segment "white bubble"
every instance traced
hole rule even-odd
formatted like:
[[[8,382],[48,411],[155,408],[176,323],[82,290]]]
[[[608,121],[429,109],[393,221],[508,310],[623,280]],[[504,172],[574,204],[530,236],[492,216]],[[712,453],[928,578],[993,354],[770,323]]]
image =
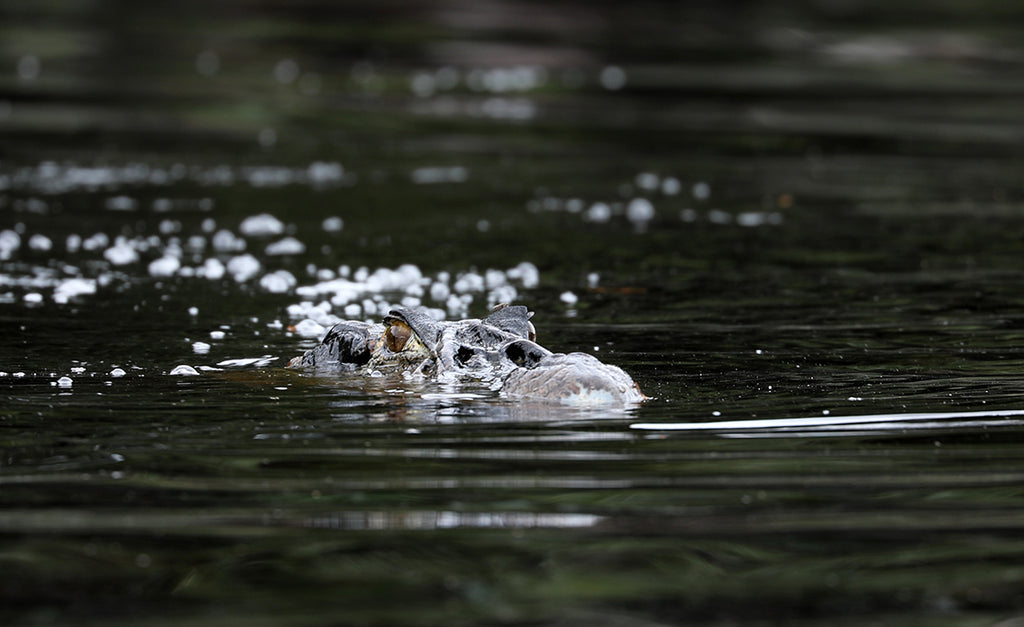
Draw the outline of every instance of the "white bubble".
[[[258,260],[250,254],[244,254],[232,258],[228,261],[227,270],[237,282],[244,282],[254,277],[259,271],[261,266]]]
[[[109,210],[120,211],[131,211],[137,209],[137,201],[129,196],[120,195],[105,199],[105,208]]]
[[[599,77],[599,81],[604,88],[612,91],[621,89],[626,85],[627,77],[625,70],[621,67],[612,65],[602,69]]]
[[[183,365],[179,365],[172,369],[169,373],[169,375],[178,376],[198,376],[200,373],[196,369],[189,365]]]
[[[187,311],[190,316],[194,317],[198,315],[199,311],[198,307],[192,306],[190,307],[189,307]]]
[[[57,381],[57,386],[64,388],[69,388],[73,386],[73,381],[70,377],[62,376]]]
[[[214,249],[220,252],[232,252],[241,251],[246,248],[246,243],[244,239],[237,236],[229,230],[221,229],[214,234],[212,238],[212,244]]]
[[[569,306],[575,305],[578,301],[578,296],[570,291],[566,291],[561,293],[559,299],[565,304]]]
[[[95,294],[97,290],[97,282],[95,279],[77,278],[71,278],[61,282],[61,283],[55,287],[53,298],[57,303],[65,303],[75,297],[82,295]]]
[[[410,82],[411,89],[416,96],[422,98],[427,98],[433,95],[437,89],[436,81],[434,76],[426,72],[416,72],[413,76]]]
[[[627,204],[626,213],[627,219],[634,224],[649,222],[655,216],[655,210],[652,203],[648,200],[644,198],[635,198]]]
[[[702,181],[694,184],[692,191],[694,198],[698,200],[707,200],[711,194],[711,190],[708,183]]]
[[[180,269],[181,265],[180,261],[177,257],[165,255],[149,263],[148,267],[148,271],[151,276],[158,277],[167,277],[172,276]]]
[[[719,209],[713,209],[708,212],[708,219],[711,223],[724,225],[732,223],[734,217],[729,213]]]
[[[116,367],[111,370],[109,374],[111,377],[118,378],[126,376],[126,371],[119,367]]]
[[[278,219],[271,214],[263,213],[250,216],[244,219],[240,225],[239,230],[243,235],[250,236],[259,236],[278,235],[284,232],[284,224]]]
[[[304,253],[306,249],[305,244],[293,237],[289,236],[268,245],[265,250],[265,253],[270,256],[298,255]]]
[[[40,60],[36,55],[28,54],[19,58],[17,65],[17,69],[18,77],[23,80],[35,80],[39,76],[41,69],[41,64]]]
[[[682,187],[681,183],[677,178],[671,177],[666,177],[661,184],[661,191],[664,195],[673,196],[680,194]]]
[[[324,326],[313,320],[309,319],[305,319],[295,325],[295,333],[304,338],[319,338],[324,334],[326,330]]]
[[[298,78],[300,70],[296,61],[292,59],[282,59],[275,65],[273,73],[276,80],[283,84],[289,84],[293,82]]]
[[[635,177],[636,185],[640,188],[649,191],[654,191],[659,187],[660,179],[657,174],[649,172],[644,172],[639,174]]]
[[[204,76],[212,76],[216,74],[220,67],[220,59],[218,53],[212,50],[204,50],[197,55],[195,63],[197,72]]]
[[[584,219],[591,222],[602,223],[609,221],[611,217],[611,208],[606,203],[598,202],[590,206],[584,214]]]
[[[539,283],[539,271],[535,265],[529,262],[522,262],[515,267],[507,270],[507,276],[512,279],[518,279],[523,288],[530,289],[536,288]]]
[[[286,270],[279,270],[272,273],[267,274],[261,277],[259,284],[265,290],[272,293],[285,293],[292,289],[297,283],[296,277]]]
[[[277,143],[277,134],[276,130],[270,127],[265,127],[258,132],[257,139],[258,143],[265,148],[269,148],[273,146]]]
[[[323,230],[327,232],[340,232],[342,229],[344,224],[341,217],[334,216],[323,219],[322,226]]]
[[[138,261],[138,254],[134,248],[120,237],[119,241],[113,246],[104,251],[104,256],[108,261],[114,265],[127,265]]]
[[[34,234],[29,238],[28,246],[33,250],[44,252],[51,250],[52,246],[52,242],[49,237],[41,234]]]
[[[199,341],[195,341],[192,345],[193,352],[197,354],[208,354],[212,346],[208,343]]]
[[[226,269],[223,263],[216,258],[207,258],[202,266],[197,271],[197,275],[212,280],[219,280],[224,276]]]
[[[435,282],[431,285],[429,294],[431,299],[438,302],[444,302],[449,296],[451,292],[449,287],[447,284],[440,282]]]

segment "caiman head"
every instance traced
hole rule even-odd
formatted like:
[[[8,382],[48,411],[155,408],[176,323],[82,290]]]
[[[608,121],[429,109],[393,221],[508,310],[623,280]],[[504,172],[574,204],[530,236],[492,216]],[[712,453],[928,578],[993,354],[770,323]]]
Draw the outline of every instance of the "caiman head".
[[[645,398],[631,378],[620,369],[583,353],[555,354],[535,342],[535,329],[530,320],[533,314],[525,306],[499,306],[483,319],[438,322],[423,310],[394,307],[379,325],[356,321],[342,321],[330,330],[320,345],[291,361],[289,366],[314,368],[321,371],[357,371],[370,375],[393,373],[453,382],[471,380],[488,382],[508,397],[526,397],[551,400],[572,404],[623,404],[641,401]]]

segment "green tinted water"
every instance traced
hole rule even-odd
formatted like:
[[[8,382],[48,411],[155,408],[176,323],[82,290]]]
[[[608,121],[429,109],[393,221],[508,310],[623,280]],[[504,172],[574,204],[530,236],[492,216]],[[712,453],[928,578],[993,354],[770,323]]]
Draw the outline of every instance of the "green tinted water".
[[[679,624],[990,624],[1020,620],[1022,567],[1021,292],[1021,53],[1016,6],[996,4],[922,15],[914,5],[698,8],[482,5],[338,6],[312,2],[300,7],[7,3],[0,30],[0,292],[0,616],[5,624]],[[626,369],[652,399],[639,408],[585,410],[507,401],[483,386],[452,387],[396,380],[324,379],[282,368],[316,340],[293,333],[289,306],[324,300],[260,283],[267,274],[284,269],[303,287],[339,274],[414,264],[424,279],[422,303],[446,311],[432,285],[535,263],[540,282],[506,281],[533,311],[541,343],[556,351],[583,350]],[[332,314],[416,297],[402,285],[334,304]],[[247,252],[260,267],[247,280],[202,275]],[[241,221],[266,212],[282,220],[282,233],[245,235]],[[468,294],[465,315],[482,316],[495,285]],[[304,248],[276,256],[265,248],[291,236]],[[206,370],[196,378],[167,374],[182,363]],[[150,263],[169,256],[180,266],[168,274]],[[246,246],[213,244],[222,229]],[[126,247],[139,257],[120,265]]]

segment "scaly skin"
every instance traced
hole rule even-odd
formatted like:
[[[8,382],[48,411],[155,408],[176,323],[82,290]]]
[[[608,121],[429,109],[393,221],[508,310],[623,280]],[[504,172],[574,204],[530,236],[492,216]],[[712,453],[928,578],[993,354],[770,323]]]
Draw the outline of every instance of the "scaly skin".
[[[593,356],[581,353],[555,354],[533,341],[532,313],[522,306],[500,306],[484,319],[438,322],[421,310],[395,307],[386,318],[383,325],[354,321],[343,321],[334,326],[319,345],[289,363],[289,367],[305,367],[327,372],[406,373],[442,381],[476,380],[493,381],[506,397],[529,398],[554,401],[575,405],[625,405],[642,401],[646,398],[628,375],[618,367],[602,363]]]

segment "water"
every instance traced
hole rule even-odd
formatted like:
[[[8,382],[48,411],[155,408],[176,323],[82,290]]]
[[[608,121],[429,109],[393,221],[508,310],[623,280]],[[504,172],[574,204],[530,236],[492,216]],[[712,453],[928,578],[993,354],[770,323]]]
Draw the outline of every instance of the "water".
[[[4,624],[537,624],[1016,624],[1022,611],[1022,297],[1021,78],[1020,11],[1014,6],[920,8],[909,3],[668,7],[443,3],[409,7],[323,3],[252,7],[73,5],[58,7],[16,2],[5,6],[0,68],[0,412],[0,616]],[[283,368],[337,317],[378,318],[390,304],[418,302],[444,317],[479,316],[504,299],[530,305],[541,343],[555,351],[583,350],[626,369],[652,399],[636,409],[583,409],[507,401],[484,385],[447,386],[391,379],[324,378]]]

